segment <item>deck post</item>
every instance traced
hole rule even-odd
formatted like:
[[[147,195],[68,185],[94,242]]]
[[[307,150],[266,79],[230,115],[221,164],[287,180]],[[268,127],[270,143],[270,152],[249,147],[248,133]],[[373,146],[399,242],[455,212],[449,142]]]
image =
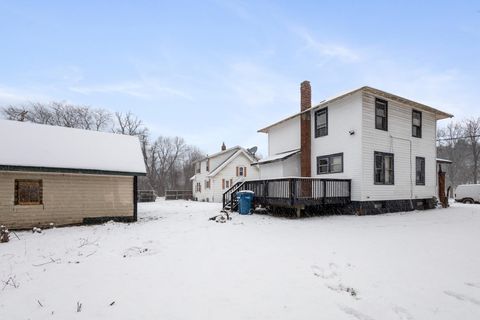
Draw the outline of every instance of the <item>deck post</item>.
[[[322,182],[322,202],[323,206],[325,204],[326,196],[326,180],[321,180]]]
[[[289,179],[290,197],[290,205],[293,206],[295,202],[296,194],[295,189],[295,181],[293,179]]]
[[[302,208],[298,207],[297,206],[296,211],[297,218],[300,218],[301,216],[301,209]]]

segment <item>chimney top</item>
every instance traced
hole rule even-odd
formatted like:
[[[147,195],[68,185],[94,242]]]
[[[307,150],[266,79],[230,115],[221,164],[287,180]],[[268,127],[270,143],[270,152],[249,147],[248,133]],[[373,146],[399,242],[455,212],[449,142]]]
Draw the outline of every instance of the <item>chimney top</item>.
[[[221,147],[221,151],[225,151],[226,150],[226,146],[224,142],[223,142]]]
[[[304,111],[311,108],[311,86],[309,81],[303,81],[300,86],[300,99],[301,111]]]

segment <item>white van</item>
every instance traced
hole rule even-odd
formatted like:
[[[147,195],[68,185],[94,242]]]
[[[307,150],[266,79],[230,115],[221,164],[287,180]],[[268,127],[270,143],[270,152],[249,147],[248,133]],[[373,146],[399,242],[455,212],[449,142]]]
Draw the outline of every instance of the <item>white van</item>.
[[[455,194],[455,199],[457,202],[470,203],[480,203],[480,184],[463,184],[465,185],[460,185],[456,187]]]

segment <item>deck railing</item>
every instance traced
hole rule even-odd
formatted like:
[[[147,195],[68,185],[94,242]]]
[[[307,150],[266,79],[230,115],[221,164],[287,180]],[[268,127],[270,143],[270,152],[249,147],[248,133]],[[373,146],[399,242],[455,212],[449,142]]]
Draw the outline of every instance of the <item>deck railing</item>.
[[[351,202],[351,180],[347,179],[308,178],[301,177],[291,177],[287,178],[267,179],[245,181],[234,189],[228,190],[224,195],[224,206],[226,200],[234,197],[238,191],[245,190],[250,190],[254,192],[255,202],[266,205],[272,204],[292,206],[297,205],[314,205],[337,204],[345,204]]]

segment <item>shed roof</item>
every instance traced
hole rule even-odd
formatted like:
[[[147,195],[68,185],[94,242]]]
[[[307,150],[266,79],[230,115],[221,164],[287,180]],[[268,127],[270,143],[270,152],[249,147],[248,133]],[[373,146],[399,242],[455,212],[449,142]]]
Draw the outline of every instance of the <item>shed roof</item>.
[[[252,163],[252,165],[257,165],[255,164],[261,165],[273,162],[284,160],[296,154],[300,153],[300,149],[294,149],[296,150],[292,150],[276,154],[260,160],[255,163]]]
[[[0,120],[0,170],[23,170],[58,172],[73,172],[107,174],[145,175],[146,171],[138,137],[86,130],[5,120]]]

